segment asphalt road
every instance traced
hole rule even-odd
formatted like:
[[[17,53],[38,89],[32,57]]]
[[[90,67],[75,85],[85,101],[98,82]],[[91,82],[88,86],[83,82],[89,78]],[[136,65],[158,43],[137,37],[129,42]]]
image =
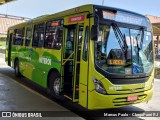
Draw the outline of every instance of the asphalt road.
[[[21,89],[23,88],[27,89],[19,92],[23,95],[18,99],[20,99],[20,103],[18,102],[12,106],[12,104],[5,104],[2,102],[1,101],[1,92],[0,95],[0,106],[2,105],[6,105],[4,107],[0,107],[0,112],[1,111],[6,110],[28,110],[28,111],[32,110],[36,110],[43,111],[41,110],[52,111],[72,111],[70,112],[77,115],[76,119],[89,119],[86,117],[87,113],[88,112],[81,113],[77,112],[77,109],[86,111],[86,109],[81,108],[79,105],[73,104],[72,103],[68,101],[62,102],[60,102],[52,98],[48,95],[42,89],[37,86],[34,85],[24,78],[16,78],[14,75],[14,70],[6,65],[4,61],[4,55],[2,54],[0,54],[0,80],[4,78],[8,78],[12,82],[9,84],[8,85],[6,81],[6,85],[5,90],[10,89],[10,87],[11,85],[14,91],[18,90],[13,88],[14,85],[21,87]],[[154,91],[153,98],[147,103],[143,103],[131,106],[129,106],[117,109],[108,109],[104,110],[107,112],[112,111],[118,112],[129,111],[138,111],[142,112],[147,111],[160,111],[160,93],[159,95],[160,89],[160,79],[155,79],[154,88],[155,88]],[[129,120],[127,119],[133,120],[137,120],[141,119],[150,120],[150,119],[155,120],[160,120],[160,117],[117,117],[103,118],[105,117],[94,118],[91,116],[90,115],[90,119],[104,119],[125,120]],[[32,104],[29,102],[34,102],[25,100],[29,96],[30,98],[34,99],[35,104],[30,105]],[[102,110],[96,110],[95,112],[100,111]],[[9,93],[8,91],[8,95],[12,95]],[[1,85],[1,80],[0,82],[0,87]],[[28,94],[30,94],[28,96],[25,95]],[[3,86],[3,82],[2,80],[2,84]],[[39,101],[39,103],[35,101]],[[26,108],[25,106],[24,104],[26,104]],[[19,107],[15,106],[18,105]],[[24,107],[22,106],[23,104],[24,106]],[[32,92],[30,93],[27,92]],[[41,99],[39,100],[36,99]],[[31,94],[32,93],[32,95],[30,95]]]

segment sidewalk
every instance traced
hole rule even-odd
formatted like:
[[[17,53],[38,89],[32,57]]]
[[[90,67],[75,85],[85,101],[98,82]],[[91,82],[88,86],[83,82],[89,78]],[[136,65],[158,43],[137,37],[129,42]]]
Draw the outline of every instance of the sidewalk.
[[[160,60],[155,60],[155,68],[160,68]]]
[[[73,120],[77,119],[78,120],[83,120],[83,118],[71,111],[66,107],[66,108],[53,100],[46,97],[36,91],[32,90],[33,89],[24,85],[26,84],[22,84],[20,83],[16,80],[14,80],[19,78],[13,77],[14,75],[13,69],[7,66],[4,60],[5,56],[5,54],[0,53],[0,94],[0,111],[38,111],[52,111],[54,115],[55,114],[58,114],[55,112],[54,114],[54,111],[66,111],[74,117],[69,117],[69,119]],[[39,118],[36,120],[42,120],[46,119],[47,120],[51,120],[55,118],[51,117],[47,117],[45,118]],[[63,115],[60,117],[54,119],[59,119],[61,120],[66,119]],[[20,120],[20,118],[15,118],[15,120]],[[3,74],[4,72],[8,74],[10,75]],[[21,80],[24,80],[22,77]],[[51,113],[46,113],[49,114]],[[8,120],[7,118],[6,120]]]

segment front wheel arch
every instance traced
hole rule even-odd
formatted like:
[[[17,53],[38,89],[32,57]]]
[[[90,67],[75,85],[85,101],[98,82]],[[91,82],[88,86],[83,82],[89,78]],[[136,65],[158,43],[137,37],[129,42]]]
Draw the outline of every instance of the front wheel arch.
[[[47,81],[47,88],[49,88],[49,84],[50,80],[49,82],[49,76],[52,74],[57,73],[55,74],[60,74],[58,70],[54,68],[50,69],[50,71],[48,72]]]
[[[53,69],[49,72],[47,81],[48,91],[50,95],[59,100],[64,100],[64,98],[60,93],[61,80],[61,76],[59,72],[57,71],[59,70]],[[58,89],[58,93],[54,90],[57,89]],[[58,86],[55,86],[56,85]]]

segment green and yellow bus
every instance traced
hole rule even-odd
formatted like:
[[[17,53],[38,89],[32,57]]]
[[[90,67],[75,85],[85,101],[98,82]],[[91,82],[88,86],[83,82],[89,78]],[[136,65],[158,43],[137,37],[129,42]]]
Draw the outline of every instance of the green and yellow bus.
[[[84,5],[79,7],[78,7],[54,14],[42,16],[31,20],[27,22],[19,24],[9,28],[8,33],[6,56],[6,60],[7,64],[15,69],[15,75],[18,76],[22,75],[50,91],[50,94],[59,99],[63,98],[67,98],[74,102],[75,102],[88,109],[95,109],[116,108],[148,101],[151,99],[153,93],[154,71],[154,64],[152,30],[150,22],[145,16],[132,12],[120,9],[96,5]]]

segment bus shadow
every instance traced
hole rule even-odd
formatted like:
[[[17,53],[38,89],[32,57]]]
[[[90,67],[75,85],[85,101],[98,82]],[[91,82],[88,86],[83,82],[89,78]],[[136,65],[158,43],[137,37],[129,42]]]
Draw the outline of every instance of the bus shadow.
[[[120,108],[105,109],[101,110],[88,110],[84,108],[79,105],[71,103],[68,103],[64,104],[63,102],[63,107],[67,108],[68,109],[77,114],[85,119],[100,120],[128,120],[128,119],[133,120],[140,120],[140,118],[136,116],[135,115],[134,117],[135,113],[141,114],[146,111],[145,110],[135,106],[128,106]],[[105,114],[109,115],[107,116],[103,115]]]

